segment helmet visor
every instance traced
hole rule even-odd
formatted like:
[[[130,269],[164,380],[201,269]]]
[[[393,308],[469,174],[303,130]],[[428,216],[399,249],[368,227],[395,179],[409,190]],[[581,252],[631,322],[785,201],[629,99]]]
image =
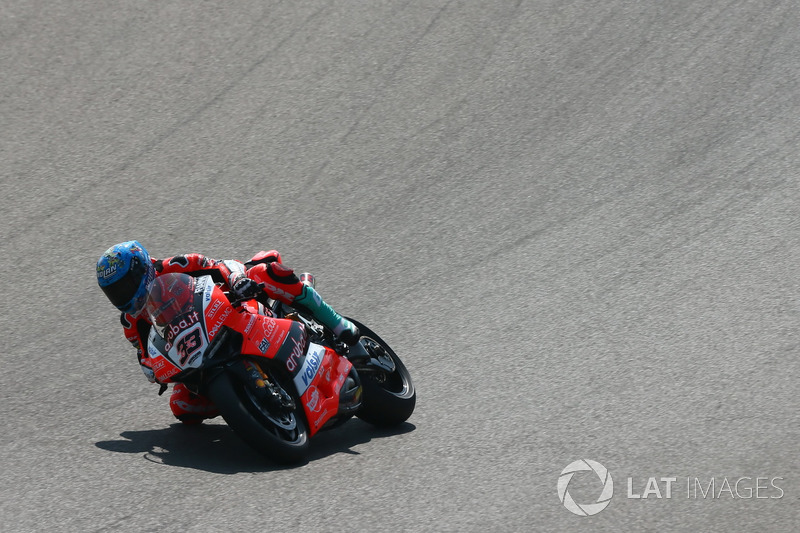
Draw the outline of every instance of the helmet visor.
[[[106,286],[101,286],[101,288],[113,305],[122,310],[130,303],[138,290],[142,281],[146,269],[136,257],[132,261],[131,267],[128,273],[116,282]]]

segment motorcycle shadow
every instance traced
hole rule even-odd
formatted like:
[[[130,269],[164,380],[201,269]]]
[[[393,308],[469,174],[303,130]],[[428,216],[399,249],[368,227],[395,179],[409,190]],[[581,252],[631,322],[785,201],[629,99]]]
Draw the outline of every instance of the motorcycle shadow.
[[[95,446],[105,451],[133,454],[143,454],[143,459],[167,466],[197,469],[220,474],[254,473],[274,471],[295,468],[337,453],[361,455],[352,448],[378,438],[390,437],[410,432],[416,429],[414,425],[407,422],[393,428],[377,428],[358,419],[352,419],[339,427],[321,432],[312,439],[307,461],[294,465],[280,465],[257,453],[238,438],[224,422],[210,421],[197,426],[187,426],[177,422],[166,428],[137,431],[125,431],[120,434],[121,440],[96,441]]]

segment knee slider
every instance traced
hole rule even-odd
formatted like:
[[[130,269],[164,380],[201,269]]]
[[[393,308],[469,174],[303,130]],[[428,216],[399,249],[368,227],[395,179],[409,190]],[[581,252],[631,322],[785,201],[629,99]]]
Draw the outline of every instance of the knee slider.
[[[279,251],[274,250],[268,251],[261,251],[254,256],[250,260],[245,263],[246,268],[251,268],[254,266],[261,264],[269,264],[274,262],[281,263],[282,261]]]
[[[266,265],[266,271],[269,277],[276,282],[285,285],[293,285],[301,282],[292,269],[285,266],[280,263],[274,262]]]

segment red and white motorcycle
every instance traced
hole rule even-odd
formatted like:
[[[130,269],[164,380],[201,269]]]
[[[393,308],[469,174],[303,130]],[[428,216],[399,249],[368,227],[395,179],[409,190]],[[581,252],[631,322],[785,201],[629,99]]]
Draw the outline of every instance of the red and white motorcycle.
[[[331,331],[298,311],[271,300],[231,301],[226,293],[207,276],[193,277],[186,274],[173,273],[158,276],[150,289],[146,310],[153,325],[148,340],[148,352],[156,378],[162,383],[179,382],[212,401],[233,431],[252,447],[277,462],[289,463],[301,461],[307,454],[310,439],[321,430],[338,425],[355,416],[379,427],[397,425],[407,420],[414,410],[416,398],[415,389],[408,371],[396,354],[380,337],[360,322],[349,318],[361,330],[362,338],[350,348],[338,343]]]

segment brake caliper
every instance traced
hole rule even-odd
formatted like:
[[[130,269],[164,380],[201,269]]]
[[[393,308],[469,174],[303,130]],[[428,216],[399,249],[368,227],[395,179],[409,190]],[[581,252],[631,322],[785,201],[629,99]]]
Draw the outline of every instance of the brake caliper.
[[[259,399],[265,402],[266,406],[271,409],[286,413],[292,412],[295,408],[295,403],[291,396],[282,388],[271,382],[268,377],[263,371],[258,364],[252,361],[245,360],[244,365],[251,382],[254,386],[254,391]]]

